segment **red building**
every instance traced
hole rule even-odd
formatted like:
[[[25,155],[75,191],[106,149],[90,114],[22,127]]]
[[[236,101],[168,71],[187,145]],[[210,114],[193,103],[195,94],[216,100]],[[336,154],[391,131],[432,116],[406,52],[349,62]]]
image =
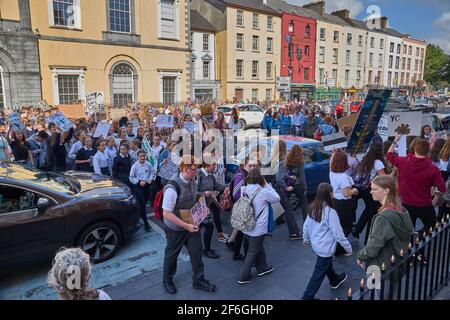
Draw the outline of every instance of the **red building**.
[[[316,33],[316,20],[312,18],[286,13],[282,14],[282,28],[281,61],[281,77],[291,77],[291,99],[304,99],[309,96],[312,98],[314,92],[315,82]]]

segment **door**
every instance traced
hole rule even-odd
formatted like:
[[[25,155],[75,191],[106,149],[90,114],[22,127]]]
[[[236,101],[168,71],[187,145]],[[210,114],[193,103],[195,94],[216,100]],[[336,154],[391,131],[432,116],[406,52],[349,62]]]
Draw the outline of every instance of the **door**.
[[[60,248],[65,245],[65,225],[62,210],[52,199],[21,188],[4,185],[0,185],[0,270],[12,268],[18,266],[23,266],[34,262],[48,259],[53,257]],[[39,213],[37,203],[40,198],[46,198],[49,202],[47,208]]]
[[[238,102],[242,101],[243,99],[243,89],[235,89],[235,97]]]

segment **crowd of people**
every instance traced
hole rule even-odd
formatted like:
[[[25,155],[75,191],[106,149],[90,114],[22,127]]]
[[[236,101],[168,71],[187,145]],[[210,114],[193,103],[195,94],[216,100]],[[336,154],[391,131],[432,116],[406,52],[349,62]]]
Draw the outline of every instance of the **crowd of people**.
[[[7,123],[5,114],[0,114],[0,160],[11,160],[43,170],[59,172],[77,170],[110,176],[130,186],[137,200],[144,227],[147,232],[151,231],[146,208],[148,202],[155,203],[158,190],[163,190],[162,206],[163,216],[162,226],[165,232],[167,243],[164,256],[163,283],[167,293],[176,294],[177,289],[173,280],[176,273],[178,257],[183,247],[187,247],[193,271],[193,288],[213,292],[218,288],[204,277],[203,258],[220,259],[220,255],[214,250],[212,240],[215,227],[218,239],[233,252],[232,259],[243,263],[238,281],[242,286],[252,281],[252,267],[256,267],[258,277],[264,276],[274,271],[264,250],[264,240],[271,237],[276,224],[272,204],[280,201],[287,226],[289,241],[302,241],[307,246],[311,246],[317,257],[315,268],[302,299],[313,299],[326,275],[332,288],[336,289],[348,278],[345,273],[337,274],[333,267],[333,255],[352,255],[352,247],[347,239],[351,235],[357,239],[365,230],[364,248],[357,253],[357,264],[364,268],[389,262],[392,255],[398,255],[401,249],[406,250],[418,218],[422,221],[423,227],[419,234],[431,227],[447,213],[447,205],[441,205],[437,215],[435,210],[436,200],[447,190],[445,183],[449,175],[450,140],[436,138],[429,127],[422,129],[422,136],[411,139],[407,157],[398,156],[396,150],[399,137],[385,143],[375,136],[368,151],[360,161],[343,150],[335,150],[331,156],[329,182],[320,184],[313,202],[308,206],[303,149],[297,145],[288,151],[282,139],[272,148],[270,165],[278,167],[274,175],[263,175],[266,153],[263,147],[250,150],[229,183],[216,174],[218,161],[223,155],[204,153],[200,162],[191,154],[181,154],[178,173],[171,180],[157,176],[162,166],[167,163],[178,140],[171,140],[172,129],[160,129],[140,111],[127,110],[127,114],[118,121],[106,119],[111,125],[107,136],[93,137],[98,123],[92,119],[77,119],[70,130],[64,131],[53,123],[46,123],[46,117],[57,110],[46,111],[31,109],[22,111],[21,118],[25,128],[19,130]],[[260,126],[268,131],[277,130],[283,135],[295,135],[318,139],[339,130],[334,113],[328,113],[297,103],[289,103],[278,109],[269,107]],[[90,274],[88,258],[75,248],[58,253],[48,281],[57,291],[60,299],[109,299],[105,292],[88,289]],[[182,128],[185,121],[194,121],[196,130],[205,131],[209,128],[239,130],[239,110],[235,108],[228,124],[223,114],[212,108],[212,119],[202,115],[201,111],[193,107],[185,109],[168,107],[163,113],[174,115],[174,128]],[[256,222],[252,230],[233,230],[228,234],[224,232],[223,217],[242,198],[249,198]],[[182,215],[195,205],[200,195],[205,197],[211,214],[199,225],[186,222]],[[71,262],[76,261],[84,271],[82,290],[74,293],[64,285],[64,277]],[[298,197],[302,213],[303,229],[299,225],[289,199],[293,193]],[[356,213],[360,198],[366,206],[358,220]],[[190,137],[202,139],[204,150],[210,141],[201,134]]]

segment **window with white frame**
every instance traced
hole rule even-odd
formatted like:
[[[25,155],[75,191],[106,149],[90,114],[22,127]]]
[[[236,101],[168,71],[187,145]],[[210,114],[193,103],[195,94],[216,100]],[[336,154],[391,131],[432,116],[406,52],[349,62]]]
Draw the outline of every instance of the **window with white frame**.
[[[273,92],[272,89],[266,89],[266,101],[272,101],[273,98],[272,93]]]
[[[252,61],[252,78],[256,79],[259,78],[259,61]]]
[[[267,38],[267,51],[268,53],[272,53],[273,51],[273,38]]]
[[[259,14],[255,13],[253,13],[253,28],[255,29],[259,29]]]
[[[395,69],[399,69],[400,61],[400,57],[397,56],[396,58],[395,65]]]
[[[352,43],[352,34],[351,33],[347,33],[347,45],[351,45]]]
[[[389,57],[389,68],[393,68],[393,57],[391,54]]]
[[[397,44],[397,54],[401,54],[401,44]]]
[[[131,33],[131,11],[130,0],[109,0],[109,25],[111,31],[127,33]]]
[[[203,63],[203,79],[209,79],[210,77],[210,61],[206,60],[204,60]]]
[[[267,16],[267,30],[269,31],[273,31],[273,17],[271,16]]]
[[[244,64],[243,60],[236,60],[236,77],[238,78],[242,78],[243,76],[243,62]]]
[[[363,47],[363,36],[361,35],[359,35],[358,40],[358,47]]]
[[[76,102],[80,99],[79,90],[79,75],[58,75],[58,88],[59,104],[72,104]]]
[[[333,37],[334,43],[338,43],[339,41],[339,31],[334,31],[334,35]]]
[[[334,64],[338,64],[338,50],[339,49],[335,48],[333,50],[333,62]]]
[[[362,58],[362,52],[358,52],[357,55],[357,66],[361,66]]]
[[[237,34],[236,43],[236,49],[241,50],[245,49],[244,48],[244,36],[245,35],[237,33],[239,34]]]
[[[374,61],[374,55],[375,54],[371,53],[369,55],[369,66],[372,67],[373,67]]]
[[[387,86],[390,87],[392,86],[392,73],[390,70],[388,73],[387,82]]]
[[[1,66],[0,67],[0,109],[3,109],[5,105],[4,91],[3,82],[3,70]]]
[[[380,49],[384,49],[384,39],[380,39]]]
[[[113,103],[115,107],[123,107],[128,105],[128,103],[135,101],[134,96],[134,74],[133,70],[129,65],[125,63],[121,63],[115,67],[112,72],[112,93]]]
[[[203,51],[209,51],[209,34],[203,34]]]
[[[266,65],[266,78],[269,80],[273,78],[273,63],[271,62],[267,62]]]
[[[419,52],[420,50],[417,46],[416,51],[416,56],[419,57]]]
[[[237,10],[236,23],[237,26],[242,26],[240,27],[244,26],[244,12],[241,10]]]
[[[320,28],[320,40],[324,41],[326,37],[326,29],[324,28]]]
[[[381,68],[382,67],[383,59],[383,54],[379,54],[379,56],[378,67]]]
[[[350,70],[345,70],[345,86],[348,87],[349,85],[349,78]]]
[[[311,29],[309,25],[306,25],[305,30],[305,36],[306,38],[310,38],[310,33],[311,33],[310,31]]]
[[[324,68],[319,68],[319,84],[323,84],[324,82]]]
[[[252,51],[259,51],[259,36],[253,36],[252,41]]]
[[[325,47],[319,47],[319,61],[320,63],[324,63],[325,61]]]
[[[51,26],[57,26],[71,28],[81,28],[80,0],[50,0],[49,3],[49,18]]]
[[[350,65],[350,50],[346,50],[346,65]]]
[[[177,77],[173,76],[164,76],[162,79],[162,85],[163,103],[167,104],[174,103],[176,102],[177,98],[177,91],[176,89]]]
[[[370,48],[374,48],[375,38],[373,37],[371,37],[370,44]]]
[[[160,37],[165,38],[172,39],[176,39],[178,36],[177,28],[178,22],[177,5],[176,0],[160,0]]]
[[[337,80],[337,69],[332,69],[332,80],[333,78],[336,82]],[[337,85],[336,83],[335,81],[335,85]]]
[[[394,53],[395,47],[395,45],[392,41],[390,44],[390,53]]]
[[[252,89],[252,102],[255,103],[258,101],[258,89]]]
[[[357,70],[356,79],[356,83],[358,87],[360,85],[361,77],[361,71],[359,70]]]

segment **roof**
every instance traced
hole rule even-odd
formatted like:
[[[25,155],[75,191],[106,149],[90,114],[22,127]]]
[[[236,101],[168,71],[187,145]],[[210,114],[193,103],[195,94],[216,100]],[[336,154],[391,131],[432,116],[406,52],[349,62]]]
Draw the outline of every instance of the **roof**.
[[[191,29],[194,30],[209,31],[213,33],[217,32],[217,29],[211,24],[198,12],[194,10],[191,10],[190,15],[191,13]]]
[[[236,7],[248,9],[276,15],[280,15],[280,12],[268,6],[263,3],[263,0],[221,0],[222,3],[223,1],[226,5]]]
[[[280,12],[281,13],[291,14],[300,16],[314,19],[318,19],[319,15],[314,11],[309,9],[287,3],[281,0],[268,0],[268,6]]]
[[[404,35],[396,30],[391,28],[387,28],[387,29],[386,33],[391,36],[395,37],[399,37],[400,38],[404,37]]]

